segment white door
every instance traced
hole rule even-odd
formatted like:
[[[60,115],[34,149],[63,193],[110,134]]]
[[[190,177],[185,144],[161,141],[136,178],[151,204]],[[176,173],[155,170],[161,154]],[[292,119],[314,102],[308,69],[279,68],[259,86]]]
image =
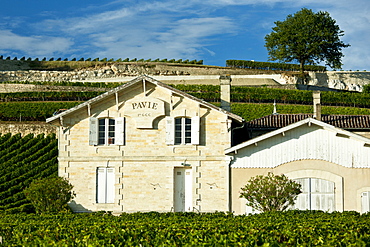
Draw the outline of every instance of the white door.
[[[174,168],[174,211],[177,212],[185,212],[192,211],[192,174],[191,169],[187,168]]]
[[[368,191],[364,192],[362,192],[361,197],[361,213],[366,213],[370,211],[370,192]]]

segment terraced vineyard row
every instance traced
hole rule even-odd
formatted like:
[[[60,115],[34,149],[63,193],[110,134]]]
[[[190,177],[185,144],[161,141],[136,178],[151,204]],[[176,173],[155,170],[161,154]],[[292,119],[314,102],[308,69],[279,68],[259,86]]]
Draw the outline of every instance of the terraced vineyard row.
[[[32,212],[33,208],[24,196],[23,191],[32,181],[38,178],[42,178],[57,175],[57,156],[58,152],[57,145],[57,140],[55,135],[51,135],[45,136],[42,134],[35,137],[32,133],[23,137],[19,134],[13,135],[9,134],[0,135],[0,211],[17,212]]]

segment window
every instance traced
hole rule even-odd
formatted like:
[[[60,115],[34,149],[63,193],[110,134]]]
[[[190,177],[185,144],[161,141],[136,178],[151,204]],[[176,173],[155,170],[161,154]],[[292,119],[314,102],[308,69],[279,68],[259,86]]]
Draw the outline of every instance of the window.
[[[123,117],[116,118],[100,118],[98,119],[91,116],[90,121],[89,144],[90,145],[124,145],[124,124],[125,122]]]
[[[200,119],[197,115],[196,117],[179,117],[175,118],[171,117],[166,117],[166,145],[183,145],[188,144],[199,145],[199,139]]]
[[[114,139],[115,141],[115,121],[114,119],[106,118],[102,118],[104,119],[99,119],[98,136],[98,145],[113,144],[115,144]]]
[[[97,203],[114,203],[114,196],[115,192],[114,183],[115,178],[114,173],[114,168],[97,168]]]
[[[334,183],[330,181],[322,179],[316,178],[300,178],[294,180],[298,182],[302,185],[302,193],[298,195],[294,208],[302,210],[321,210],[330,212],[335,211],[335,192]]]
[[[176,145],[183,144],[191,143],[191,120],[192,119],[183,117],[181,118],[176,118],[175,121],[175,143]]]

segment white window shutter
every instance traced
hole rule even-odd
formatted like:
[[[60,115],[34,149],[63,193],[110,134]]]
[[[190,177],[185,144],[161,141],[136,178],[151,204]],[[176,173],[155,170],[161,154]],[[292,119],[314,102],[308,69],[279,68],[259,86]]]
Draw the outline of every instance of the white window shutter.
[[[198,116],[196,116],[191,118],[191,144],[198,145],[199,145],[200,135],[200,117]]]
[[[98,143],[98,119],[94,117],[90,117],[89,120],[89,145],[97,145]]]
[[[98,168],[97,171],[97,203],[105,203],[105,199],[106,195],[105,190],[106,192],[106,169],[104,168]]]
[[[115,179],[114,172],[114,168],[106,168],[106,203],[114,203],[115,187],[114,189]]]
[[[115,119],[115,144],[118,145],[124,145],[125,127],[125,119],[124,117],[120,117]]]
[[[165,120],[166,122],[166,144],[169,145],[174,145],[175,134],[174,133],[174,118],[169,116],[166,116]]]

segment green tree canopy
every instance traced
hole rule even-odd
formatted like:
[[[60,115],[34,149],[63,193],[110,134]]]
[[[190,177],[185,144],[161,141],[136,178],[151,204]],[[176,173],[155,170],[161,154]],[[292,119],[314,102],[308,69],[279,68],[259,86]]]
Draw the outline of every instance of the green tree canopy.
[[[304,73],[304,64],[316,65],[316,63],[324,62],[333,69],[340,69],[342,65],[341,60],[343,56],[342,49],[350,45],[342,42],[339,38],[345,34],[330,16],[328,12],[319,11],[318,13],[314,13],[311,9],[303,8],[293,15],[288,15],[285,21],[276,21],[271,33],[265,36],[265,47],[267,48],[270,60],[278,60],[282,62],[286,62],[299,61],[301,73]]]
[[[284,174],[280,175],[275,175],[270,172],[265,176],[260,175],[251,178],[245,186],[241,188],[240,198],[245,198],[247,201],[246,205],[251,207],[261,212],[274,211],[282,211],[294,205],[295,201],[297,197],[301,192],[301,185],[285,176]]]

